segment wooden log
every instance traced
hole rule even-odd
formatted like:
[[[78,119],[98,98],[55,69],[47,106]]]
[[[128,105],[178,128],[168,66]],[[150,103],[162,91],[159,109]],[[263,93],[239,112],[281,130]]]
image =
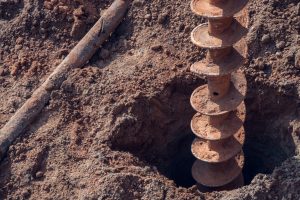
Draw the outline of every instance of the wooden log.
[[[14,115],[9,120],[0,131],[0,160],[1,160],[12,143],[24,130],[42,110],[47,102],[49,102],[51,93],[54,89],[59,89],[64,80],[66,79],[70,71],[75,68],[82,67],[94,54],[97,50],[109,37],[123,19],[129,4],[129,0],[115,0],[109,8],[104,13],[101,17],[89,31],[72,50],[69,54],[47,79],[32,95]]]

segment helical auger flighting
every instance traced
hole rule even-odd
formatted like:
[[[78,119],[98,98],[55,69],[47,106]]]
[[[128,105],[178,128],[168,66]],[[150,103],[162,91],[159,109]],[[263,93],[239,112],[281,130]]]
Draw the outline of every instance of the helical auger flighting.
[[[244,155],[242,149],[245,138],[245,133],[243,125],[245,118],[245,108],[244,101],[247,86],[245,76],[238,68],[244,64],[247,48],[244,40],[247,30],[244,21],[234,17],[245,8],[248,0],[192,0],[191,5],[191,9],[196,14],[208,18],[208,23],[199,25],[192,31],[191,36],[192,42],[199,47],[207,49],[208,51],[206,58],[199,62],[194,63],[191,67],[191,71],[198,75],[207,77],[207,84],[199,87],[194,91],[191,97],[191,105],[197,112],[191,122],[191,128],[196,137],[192,144],[192,153],[197,159],[192,167],[192,176],[198,182],[200,187],[217,190],[238,188],[244,184],[242,170],[244,163]]]

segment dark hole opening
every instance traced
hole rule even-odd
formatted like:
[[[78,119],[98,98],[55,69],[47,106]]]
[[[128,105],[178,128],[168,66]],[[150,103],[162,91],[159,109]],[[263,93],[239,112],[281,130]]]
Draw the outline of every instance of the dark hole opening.
[[[220,94],[217,92],[213,92],[214,97],[215,96],[218,96]]]
[[[190,87],[191,83],[180,87],[171,85],[168,91],[162,91],[162,95],[155,97],[155,101],[147,99],[141,104],[137,102],[134,108],[139,129],[134,127],[129,131],[122,127],[120,127],[121,132],[118,137],[113,140],[113,148],[120,150],[125,150],[132,153],[151,166],[156,166],[159,172],[163,175],[172,180],[179,186],[188,188],[196,184],[191,174],[191,168],[195,160],[191,152],[191,144],[195,137],[190,128],[190,121],[192,117],[196,112],[191,108],[189,98],[192,91]],[[249,184],[254,177],[259,173],[269,174],[286,159],[294,155],[295,151],[295,145],[287,122],[277,123],[278,119],[284,118],[291,115],[291,110],[295,110],[295,106],[294,102],[288,102],[286,98],[282,99],[278,96],[270,101],[260,102],[260,108],[256,104],[259,99],[266,99],[266,97],[255,95],[248,95],[256,99],[249,98],[246,102],[247,112],[246,121],[244,125],[246,134],[246,140],[243,148],[245,156],[245,164],[243,170],[245,184]],[[145,107],[151,108],[151,112],[144,114]],[[274,97],[277,95],[271,92],[271,94],[265,93],[265,95]],[[131,137],[135,138],[128,141],[125,140]],[[286,105],[290,105],[288,109]]]
[[[193,178],[191,174],[191,169],[193,164],[196,159],[195,158],[192,154],[190,149],[191,147],[192,142],[195,137],[191,134],[193,133],[188,131],[188,132],[187,136],[180,141],[180,145],[178,145],[179,149],[178,148],[178,153],[170,159],[170,163],[168,169],[170,170],[165,172],[165,174],[169,179],[174,180],[177,186],[185,187],[187,188],[192,186],[196,184],[196,182]]]
[[[287,144],[284,148],[281,143],[279,139],[274,139],[267,135],[257,131],[255,135],[251,130],[250,132],[246,133],[246,140],[243,149],[245,157],[245,164],[243,169],[243,173],[245,184],[246,185],[250,184],[252,180],[256,175],[260,173],[265,174],[271,174],[276,166],[278,166],[288,158],[294,155],[294,149],[292,137],[286,140]],[[177,146],[180,147],[177,149],[176,156],[170,157],[170,164],[165,168],[161,168],[158,163],[158,169],[167,177],[175,182],[179,186],[188,188],[196,184],[196,182],[192,177],[191,173],[191,169],[193,164],[196,159],[192,155],[190,150],[192,141],[196,137],[188,129],[187,131],[188,135],[180,140]],[[285,147],[289,147],[288,150]]]

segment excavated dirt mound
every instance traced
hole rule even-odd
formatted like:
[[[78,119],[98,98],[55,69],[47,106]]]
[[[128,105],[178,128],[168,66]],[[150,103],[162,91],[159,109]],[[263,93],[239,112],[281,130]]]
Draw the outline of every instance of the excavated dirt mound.
[[[202,59],[206,53],[190,42],[190,33],[193,27],[206,21],[192,14],[189,7],[189,0],[176,1],[166,0],[134,0],[124,20],[109,40],[82,69],[73,69],[59,90],[53,91],[49,103],[19,139],[10,147],[7,155],[0,163],[0,199],[227,199],[300,199],[300,158],[299,153],[300,141],[300,47],[300,0],[252,0],[249,5],[250,27],[248,36],[249,58],[243,69],[247,77],[248,89],[246,100],[247,115],[245,124],[246,138],[244,149],[246,161],[243,173],[247,185],[237,190],[208,193],[199,192],[190,173],[191,166],[195,159],[190,152],[190,146],[194,136],[189,128],[190,121],[195,112],[190,106],[189,97],[195,88],[205,83],[204,79],[195,76],[189,72],[189,66],[194,62]],[[46,78],[99,17],[102,11],[111,4],[112,0],[44,0],[0,0],[0,129],[14,113]]]

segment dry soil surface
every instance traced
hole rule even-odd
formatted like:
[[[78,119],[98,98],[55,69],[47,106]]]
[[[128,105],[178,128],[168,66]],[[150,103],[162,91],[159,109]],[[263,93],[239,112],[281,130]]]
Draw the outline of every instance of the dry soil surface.
[[[134,0],[124,20],[109,40],[83,68],[70,71],[68,78],[58,90],[52,92],[50,101],[39,116],[34,120],[21,137],[14,142],[0,165],[0,199],[203,199],[300,199],[300,158],[299,154],[300,140],[300,5],[299,0],[252,0],[249,4],[250,27],[247,39],[249,50],[248,61],[242,68],[247,77],[248,89],[246,100],[247,115],[245,124],[246,138],[244,149],[246,160],[244,175],[247,185],[237,190],[207,193],[199,192],[190,174],[190,169],[194,159],[190,151],[190,146],[194,137],[190,130],[189,123],[195,112],[190,106],[189,98],[193,90],[198,86],[204,84],[205,80],[190,73],[189,68],[192,63],[205,57],[205,51],[198,48],[190,42],[190,33],[193,28],[206,20],[191,13],[188,0],[175,1],[169,0]],[[0,129],[15,112],[56,67],[111,3],[111,0],[0,0]]]

